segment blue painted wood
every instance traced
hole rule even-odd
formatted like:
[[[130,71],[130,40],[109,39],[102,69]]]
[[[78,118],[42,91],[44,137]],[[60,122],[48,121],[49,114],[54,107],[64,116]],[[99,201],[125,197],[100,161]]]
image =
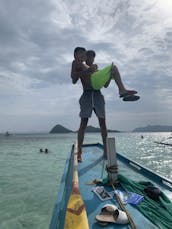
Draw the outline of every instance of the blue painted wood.
[[[80,192],[84,201],[86,208],[90,229],[102,229],[102,227],[96,223],[95,216],[100,213],[100,209],[105,203],[100,201],[95,195],[92,191],[93,186],[85,184],[95,179],[99,179],[101,178],[103,162],[103,146],[99,143],[95,144],[89,144],[83,145],[83,163],[79,163],[78,167],[79,179],[79,184]],[[72,145],[71,153],[66,163],[57,199],[54,209],[49,229],[63,229],[64,225],[65,213],[67,204],[71,189],[72,183],[72,177],[73,167],[72,169],[73,162],[74,148]],[[137,178],[139,173],[141,177],[142,175],[142,180],[147,178],[151,181],[158,184],[161,189],[162,186],[163,190],[168,192],[165,194],[171,193],[172,189],[172,181],[169,180],[159,175],[144,167],[138,163],[132,160],[121,154],[117,153],[117,158],[120,164],[119,165],[121,169],[122,174],[126,176],[129,174]],[[138,229],[143,229],[148,228],[154,229],[158,228],[154,225],[147,219],[138,211],[133,207],[131,205],[127,205],[127,209],[132,216],[136,225],[139,225]],[[115,224],[115,228],[123,229],[127,229],[129,225],[123,226]],[[106,226],[106,229],[114,228],[114,224]],[[118,205],[114,199],[109,202]]]
[[[63,175],[61,180],[57,198],[53,212],[53,213],[50,224],[49,229],[57,229],[64,228],[65,213],[64,209],[66,209],[67,203],[70,195],[72,184],[73,167],[73,163],[74,157],[73,158],[74,145],[73,145],[69,156],[66,161],[66,162]]]
[[[138,163],[130,159],[122,154],[118,153],[117,154],[117,159],[121,161],[127,165],[131,168],[135,170],[139,173],[150,179],[154,182],[155,182],[171,191],[172,191],[172,181],[154,172]],[[93,147],[96,146],[100,148],[101,149],[103,149],[103,145],[99,143],[95,144],[84,145],[84,147],[93,146]]]
[[[127,158],[127,157],[121,154],[117,153],[117,157],[118,159],[126,164],[130,167],[135,170],[139,173],[143,175],[151,180],[156,183],[171,191],[172,191],[172,181],[162,176],[161,176],[147,168],[136,162]]]

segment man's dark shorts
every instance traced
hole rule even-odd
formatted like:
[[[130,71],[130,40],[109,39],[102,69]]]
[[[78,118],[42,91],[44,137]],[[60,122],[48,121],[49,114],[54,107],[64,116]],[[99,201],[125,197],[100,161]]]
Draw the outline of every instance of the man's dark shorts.
[[[83,118],[90,118],[92,114],[93,109],[94,110],[97,117],[100,118],[105,118],[105,104],[104,97],[101,93],[100,90],[87,90],[85,91],[84,91],[79,101],[80,107],[80,117]]]

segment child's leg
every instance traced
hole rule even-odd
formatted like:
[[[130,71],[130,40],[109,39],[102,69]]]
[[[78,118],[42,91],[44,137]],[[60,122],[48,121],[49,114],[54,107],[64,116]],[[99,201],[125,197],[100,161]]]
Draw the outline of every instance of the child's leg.
[[[117,67],[112,63],[111,74],[111,76],[115,81],[117,85],[119,90],[119,94],[122,92],[126,91],[126,90],[122,81],[121,76],[119,72]]]
[[[132,95],[137,93],[137,91],[131,90],[127,90],[124,85],[122,81],[121,76],[119,72],[117,67],[112,63],[112,64],[96,72],[91,75],[91,83],[92,87],[96,90],[100,90],[103,87],[108,87],[109,84],[112,79],[114,79],[119,90],[120,97],[122,97],[128,95]]]
[[[88,120],[88,118],[81,118],[80,126],[78,132],[78,161],[80,161],[81,163],[82,159],[81,155],[82,153],[82,145],[83,143],[85,130],[87,126]]]
[[[123,95],[132,95],[137,93],[137,91],[133,90],[127,90],[124,85],[122,81],[121,76],[119,72],[117,67],[112,63],[111,74],[111,76],[115,81],[118,87],[119,91],[119,92],[120,97],[123,97]]]

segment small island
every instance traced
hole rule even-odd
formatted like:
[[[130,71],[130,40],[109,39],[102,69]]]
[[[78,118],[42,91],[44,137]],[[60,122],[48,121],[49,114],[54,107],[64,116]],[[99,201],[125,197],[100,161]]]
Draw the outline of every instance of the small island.
[[[101,132],[100,128],[91,126],[87,126],[86,131],[86,132],[91,133],[98,133],[99,132],[100,133]],[[118,133],[121,131],[115,130],[108,130],[108,132],[114,132]]]
[[[140,127],[133,130],[133,132],[171,132],[172,130],[172,126],[168,126],[154,125],[149,125],[145,127]]]
[[[59,124],[57,124],[57,125],[53,127],[49,133],[51,134],[62,133],[72,133],[73,131],[69,129],[68,129],[63,126]]]
[[[73,131],[59,124],[57,124],[57,125],[53,127],[49,133],[51,134],[62,133],[75,133],[78,131]],[[88,133],[98,133],[102,132],[100,130],[100,128],[91,126],[87,126],[86,131]],[[118,133],[121,131],[115,130],[108,130],[108,132],[114,132]]]
[[[149,126],[135,128],[132,132],[172,132],[172,126],[168,126],[154,125],[147,125]],[[54,126],[49,133],[52,134],[60,133],[63,134],[71,133],[75,133],[79,130],[74,131],[67,128],[59,124],[58,124]],[[99,133],[101,132],[99,127],[95,127],[90,125],[91,126],[87,126],[86,131],[86,133]],[[111,133],[124,133],[125,131],[114,130],[108,129],[108,132]]]

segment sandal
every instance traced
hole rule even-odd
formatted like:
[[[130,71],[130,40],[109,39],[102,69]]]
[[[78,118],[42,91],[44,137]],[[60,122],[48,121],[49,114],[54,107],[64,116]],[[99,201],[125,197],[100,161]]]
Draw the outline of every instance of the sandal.
[[[101,213],[100,214],[96,216],[96,220],[102,225],[105,225],[109,223],[123,224],[127,224],[129,222],[128,219],[128,218],[125,212],[121,210],[118,209],[117,206],[111,204],[107,204],[101,209]]]
[[[123,96],[123,101],[136,101],[140,99],[140,96],[134,95],[128,95],[124,97]]]

